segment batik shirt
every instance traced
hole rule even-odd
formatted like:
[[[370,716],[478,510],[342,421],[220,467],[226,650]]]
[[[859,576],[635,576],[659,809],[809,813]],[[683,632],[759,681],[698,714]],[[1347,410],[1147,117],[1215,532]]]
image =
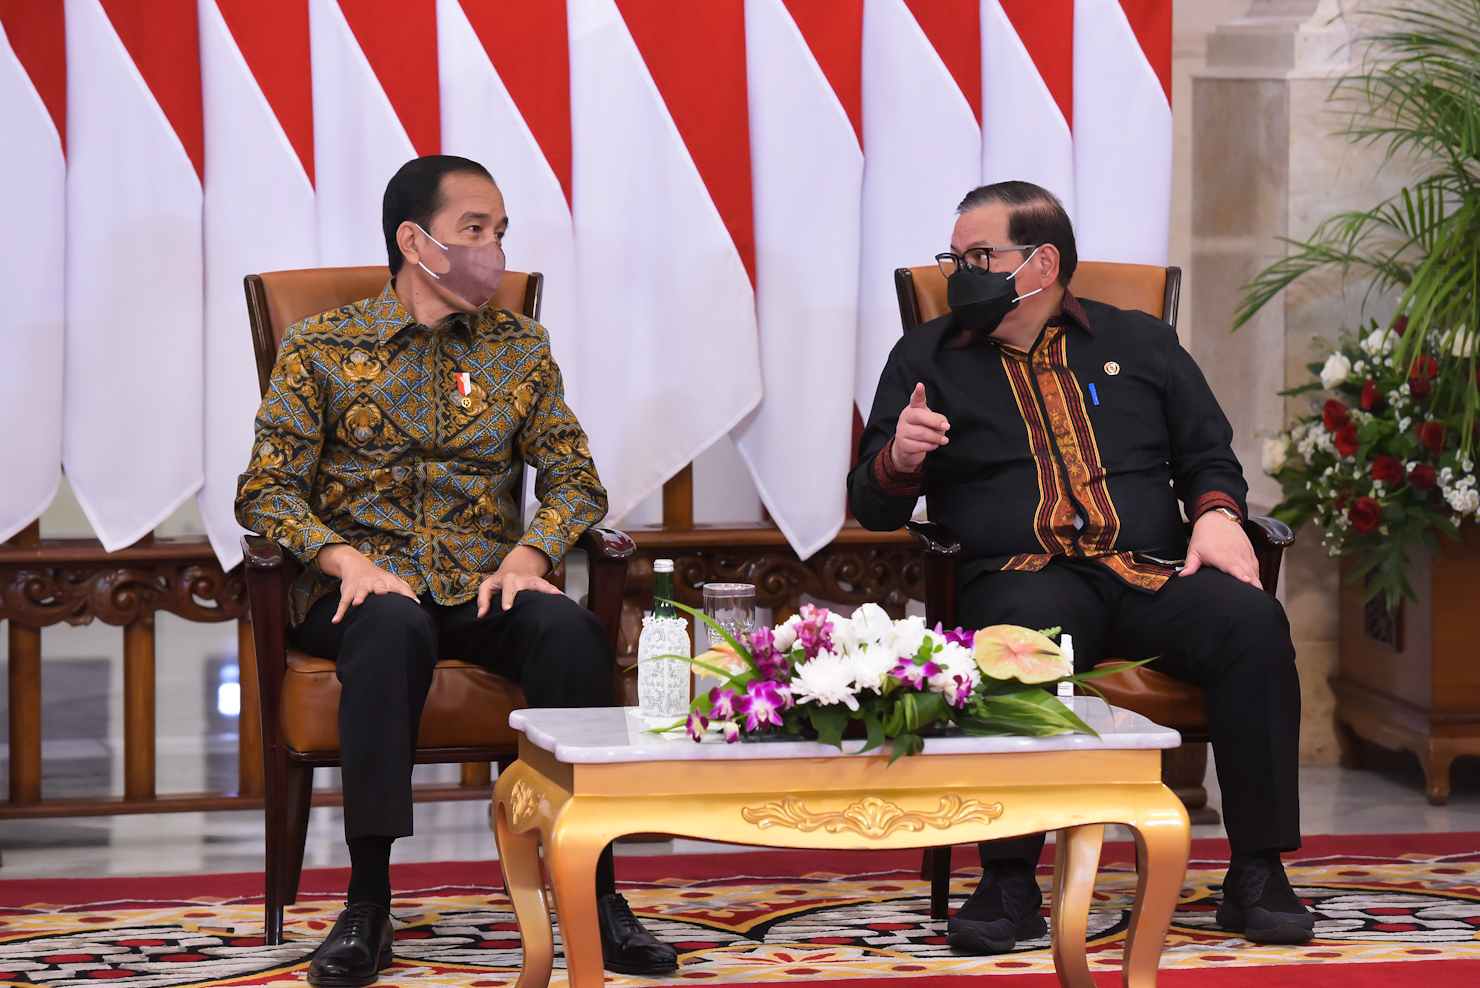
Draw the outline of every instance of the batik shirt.
[[[312,604],[338,586],[315,565],[318,552],[330,543],[348,543],[409,584],[422,599],[450,605],[473,599],[482,578],[494,572],[514,545],[533,545],[557,563],[583,531],[604,516],[608,505],[584,432],[563,398],[563,384],[544,328],[523,316],[495,308],[453,319],[435,330],[416,323],[389,283],[379,296],[324,313],[290,327],[281,342],[269,389],[256,418],[255,447],[238,489],[237,517],[244,527],[277,541],[305,565],[292,591],[292,621],[300,623]],[[535,493],[541,504],[527,530],[519,530],[519,492],[514,485],[520,461],[537,471]]]
[[[1050,320],[1029,351],[965,333],[951,313],[906,332],[886,363],[849,485],[850,507],[864,528],[893,530],[907,522],[923,493],[932,518],[950,527],[963,542],[957,577],[963,582],[986,570],[1039,570],[1057,555],[1100,562],[1136,588],[1155,592],[1174,570],[1149,559],[1180,560],[1186,553],[1187,535],[1179,500],[1188,520],[1220,507],[1244,518],[1247,485],[1231,445],[1233,431],[1195,362],[1166,323],[1142,312],[1121,310],[1066,294],[1061,314]],[[950,421],[949,442],[927,455],[921,471],[901,472],[889,456],[897,421],[917,382],[925,384],[927,405]]]

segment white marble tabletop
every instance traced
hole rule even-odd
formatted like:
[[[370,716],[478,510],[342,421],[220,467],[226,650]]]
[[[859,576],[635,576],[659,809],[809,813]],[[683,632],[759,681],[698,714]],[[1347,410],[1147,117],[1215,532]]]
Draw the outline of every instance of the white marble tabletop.
[[[697,744],[680,731],[662,735],[649,732],[652,725],[630,708],[553,708],[517,710],[510,715],[510,725],[537,746],[553,753],[558,761],[573,764],[701,760],[757,760],[859,756],[864,740],[844,740],[842,749],[812,741],[790,739],[727,744],[716,734]],[[1075,712],[1100,735],[1066,734],[1042,738],[1022,737],[926,737],[925,754],[966,754],[1039,752],[1081,750],[1176,748],[1182,741],[1177,731],[1159,726],[1137,713],[1110,706],[1097,697],[1075,697],[1072,701]]]

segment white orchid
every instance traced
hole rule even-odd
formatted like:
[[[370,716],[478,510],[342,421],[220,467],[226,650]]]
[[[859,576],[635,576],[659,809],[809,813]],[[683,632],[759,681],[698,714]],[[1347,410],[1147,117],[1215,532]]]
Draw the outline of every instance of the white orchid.
[[[777,650],[783,654],[790,651],[794,645],[797,637],[797,628],[801,620],[797,614],[787,621],[775,627],[773,634],[774,644]]]
[[[1320,378],[1323,388],[1330,389],[1344,382],[1350,374],[1352,369],[1351,363],[1341,352],[1336,352],[1329,355],[1320,372]]]
[[[822,650],[812,659],[795,667],[791,687],[792,695],[796,703],[814,702],[820,705],[844,704],[851,710],[859,710],[856,696],[858,688],[854,681],[853,664],[843,656],[829,650]]]
[[[893,646],[896,635],[895,624],[882,607],[873,603],[866,603],[855,611],[851,619],[858,644],[871,649],[877,647],[887,651]]]

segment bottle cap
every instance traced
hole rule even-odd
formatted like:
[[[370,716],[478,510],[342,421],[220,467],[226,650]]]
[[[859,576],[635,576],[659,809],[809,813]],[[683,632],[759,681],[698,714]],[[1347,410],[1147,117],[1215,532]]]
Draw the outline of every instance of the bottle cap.
[[[671,559],[655,559],[652,564],[654,573],[670,573],[674,572],[674,561]]]

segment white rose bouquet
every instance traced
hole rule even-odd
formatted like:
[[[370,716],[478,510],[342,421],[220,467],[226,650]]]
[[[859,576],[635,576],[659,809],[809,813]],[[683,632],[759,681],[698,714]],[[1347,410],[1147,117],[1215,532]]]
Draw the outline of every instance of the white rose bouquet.
[[[694,667],[723,678],[723,684],[694,699],[688,719],[664,730],[685,729],[696,741],[715,731],[730,742],[761,734],[811,735],[837,746],[852,723],[867,737],[866,751],[893,741],[892,760],[923,750],[923,732],[955,728],[966,734],[1043,736],[1071,732],[1095,733],[1043,684],[1091,680],[1101,673],[1073,674],[1072,660],[1055,641],[1059,628],[1040,632],[1007,624],[975,631],[930,629],[919,616],[894,621],[877,604],[866,604],[847,618],[811,604],[777,627],[757,629],[743,644],[695,609],[676,604],[723,635],[729,648],[707,652],[693,660]]]

